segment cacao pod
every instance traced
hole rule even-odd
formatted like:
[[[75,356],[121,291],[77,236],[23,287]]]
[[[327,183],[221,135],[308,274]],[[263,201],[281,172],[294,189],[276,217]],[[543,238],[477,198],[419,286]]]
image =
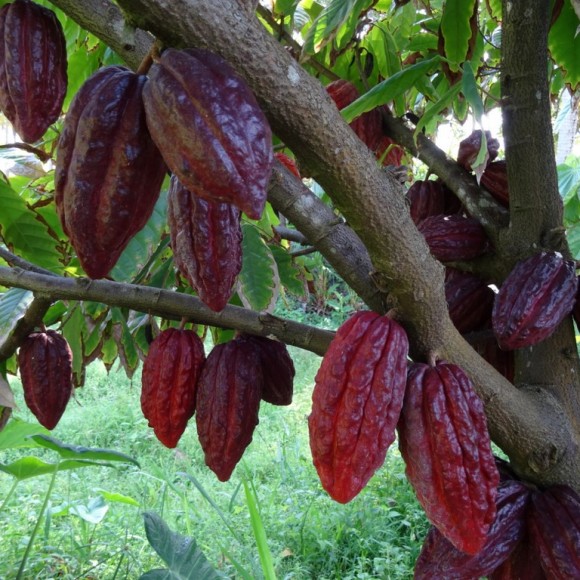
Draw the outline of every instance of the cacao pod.
[[[444,214],[445,206],[445,193],[441,182],[433,180],[419,180],[414,182],[407,192],[406,196],[410,207],[411,218],[416,225],[423,221],[426,217],[437,215]]]
[[[387,450],[393,441],[404,395],[408,347],[408,340],[405,332],[397,322],[373,312],[358,312],[346,321],[338,330],[325,355],[315,380],[312,411],[308,421],[312,457],[323,487],[334,500],[343,503],[352,500],[364,487],[375,472],[384,462]]]
[[[526,530],[524,534],[508,558],[488,576],[489,580],[548,580],[542,568],[537,550],[529,538],[529,535]]]
[[[239,340],[245,340],[252,344],[259,355],[263,378],[263,384],[261,398],[272,405],[285,406],[292,404],[293,390],[293,381],[295,374],[294,364],[286,346],[283,342],[259,336],[249,335],[241,335]]]
[[[457,549],[472,555],[477,554],[485,544],[489,528],[495,517],[496,511],[495,501],[499,476],[492,453],[483,405],[466,374],[456,364],[440,363],[433,367],[419,362],[409,367],[404,404],[398,426],[400,450],[406,464],[406,474],[429,520]]]
[[[141,97],[146,78],[118,65],[100,69],[84,83],[71,104],[58,145],[55,178],[55,202],[64,231],[69,237],[84,270],[92,278],[101,278],[108,274],[133,236],[144,227],[152,212],[159,195],[166,169],[160,154],[148,133]]]
[[[528,515],[528,528],[532,542],[539,554],[541,564],[547,578],[555,580],[569,580],[573,578],[580,578],[580,497],[573,489],[563,485],[549,487],[545,492],[537,492],[532,494],[530,509]]]
[[[580,284],[578,284],[578,288],[574,305],[573,310],[573,317],[575,321],[578,328],[580,329]]]
[[[423,234],[433,256],[442,262],[470,260],[481,255],[489,249],[489,241],[482,226],[476,219],[459,215],[435,215],[425,218],[418,226],[419,231]]]
[[[232,341],[215,346],[209,355],[203,368],[198,384],[196,412],[196,422],[199,441],[204,452],[206,465],[215,473],[220,481],[227,481],[253,437],[253,432],[259,421],[258,417],[263,381],[260,357],[249,341],[236,339]]]
[[[553,333],[561,322],[573,309],[578,282],[575,272],[575,262],[564,259],[562,255],[556,252],[541,252],[517,263],[505,280],[499,292],[496,296],[492,314],[493,329],[500,347],[506,351],[533,345],[545,339]]]
[[[56,16],[51,10],[27,0],[17,0],[12,3],[4,5],[0,11],[0,34],[2,38],[0,45],[0,108],[15,130],[26,143],[34,143],[42,137],[50,125],[56,121],[60,115],[67,88],[67,64],[66,43],[62,27]]]
[[[143,365],[142,377],[141,408],[144,415],[159,441],[168,448],[175,448],[184,431],[188,422],[195,412],[197,384],[205,359],[203,343],[194,331],[169,328],[159,334],[151,344]]]
[[[185,188],[176,177],[172,175],[168,199],[168,220],[175,263],[180,272],[197,292],[201,300],[214,311],[221,311],[226,305],[231,297],[236,278],[242,268],[242,246],[241,213],[235,206],[225,203],[206,201]]]
[[[499,203],[505,207],[509,207],[509,193],[506,163],[506,161],[494,161],[487,166],[481,177],[480,183]]]
[[[491,320],[491,313],[495,294],[483,280],[472,274],[456,270],[447,267],[445,281],[445,294],[451,320],[460,333],[464,334],[481,329],[487,323]]]
[[[72,361],[72,352],[66,340],[54,330],[49,330],[42,332],[34,332],[25,339],[20,347],[18,358],[18,364],[23,387],[25,403],[38,420],[40,424],[50,430],[55,428],[64,412],[73,390]]]
[[[277,160],[281,163],[292,173],[299,179],[301,179],[301,176],[297,166],[295,160],[291,158],[287,155],[283,153],[275,153],[274,155]]]
[[[457,160],[458,163],[463,166],[466,170],[471,171],[472,165],[475,161],[481,148],[482,130],[476,130],[465,139],[460,142]],[[499,141],[491,136],[490,132],[486,130],[487,149],[488,159],[485,160],[485,164],[492,161],[497,157],[499,149]]]
[[[474,345],[474,349],[491,365],[510,382],[514,383],[515,373],[515,363],[514,352],[501,349],[493,336]]]
[[[504,562],[515,548],[525,533],[526,521],[525,515],[530,493],[528,487],[516,481],[507,481],[499,487],[496,502],[496,517],[490,528],[485,544],[476,555],[469,555],[455,548],[448,540],[443,537],[435,527],[431,528],[424,543],[415,567],[415,580],[430,580],[434,578],[444,578],[448,580],[461,580],[486,576]]]
[[[167,48],[149,70],[149,81],[144,88],[143,97],[149,129],[168,166],[187,189],[209,201],[231,203],[243,211],[252,219],[259,219],[265,206],[268,185],[273,162],[272,138],[270,127],[253,94],[243,79],[219,56],[202,49],[175,50]]]
[[[386,135],[382,135],[377,142],[374,149],[375,156],[378,160],[382,160],[382,166],[395,166],[397,167],[401,165],[404,154],[404,150],[394,142],[391,138]]]

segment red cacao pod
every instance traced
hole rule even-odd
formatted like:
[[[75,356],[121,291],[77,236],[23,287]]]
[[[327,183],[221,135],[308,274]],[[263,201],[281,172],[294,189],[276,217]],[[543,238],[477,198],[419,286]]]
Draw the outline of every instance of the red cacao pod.
[[[535,547],[529,537],[529,533],[525,532],[513,551],[504,562],[488,575],[489,580],[548,580],[541,566],[540,559]]]
[[[539,554],[542,567],[547,577],[554,580],[569,580],[573,578],[580,578],[580,496],[571,488],[561,485],[549,487],[546,491],[533,493],[528,518],[528,528],[532,542]]]
[[[457,160],[458,163],[463,166],[466,170],[471,171],[472,165],[475,161],[481,147],[482,132],[480,129],[473,132],[465,139],[460,142]],[[487,150],[488,158],[485,162],[485,164],[492,161],[497,157],[499,149],[499,141],[496,139],[491,137],[491,133],[486,130]]]
[[[294,364],[285,344],[279,341],[260,336],[248,335],[241,335],[238,339],[248,341],[255,349],[259,355],[263,378],[261,399],[273,405],[286,406],[292,404],[293,390],[293,381],[295,374]]]
[[[69,237],[84,270],[92,278],[101,278],[108,274],[133,236],[145,226],[157,201],[166,170],[163,160],[148,132],[141,97],[143,87],[147,79],[144,75],[137,75],[123,67],[111,66],[99,70],[85,82],[75,97],[68,112],[58,145],[55,178],[55,203],[64,230]]]
[[[375,156],[378,160],[382,160],[382,165],[385,166],[391,165],[392,166],[400,166],[404,155],[404,150],[399,146],[389,137],[383,134],[378,140],[374,148]],[[385,154],[388,149],[388,152]]]
[[[35,332],[31,334],[23,341],[18,354],[18,364],[23,387],[25,402],[28,407],[42,425],[48,429],[54,429],[62,416],[73,391],[72,362],[72,352],[66,340],[54,330],[48,330],[44,332]]]
[[[343,503],[352,500],[364,487],[375,472],[384,462],[387,450],[393,441],[404,395],[408,347],[408,340],[405,332],[397,322],[372,312],[358,312],[346,321],[338,330],[325,355],[315,380],[312,411],[309,420],[310,445],[314,463],[323,487],[334,500]]]
[[[263,381],[260,357],[249,341],[236,339],[235,340],[215,346],[208,357],[202,371],[198,384],[196,419],[198,437],[205,456],[206,465],[215,473],[220,481],[227,481],[253,437],[253,432],[259,421],[258,417]]]
[[[515,349],[533,345],[545,339],[553,333],[565,317],[572,312],[576,295],[578,282],[575,272],[575,262],[564,259],[562,255],[556,252],[541,252],[518,262],[503,284],[495,299],[492,315],[493,330],[501,348],[507,350]]]
[[[481,177],[480,183],[499,203],[505,207],[509,207],[509,192],[506,162],[501,160],[499,160],[488,164]]]
[[[491,313],[495,295],[483,280],[472,274],[450,268],[446,268],[445,293],[451,320],[460,333],[464,334],[483,328],[491,319]]]
[[[51,10],[27,0],[17,0],[12,3],[4,5],[0,11],[0,34],[2,38],[0,45],[0,108],[22,139],[28,143],[34,143],[42,137],[50,125],[56,121],[60,115],[67,88],[67,64],[66,43],[62,27],[56,16]]]
[[[465,217],[460,215],[435,215],[425,218],[418,226],[419,231],[423,234],[433,256],[442,262],[470,260],[481,255],[489,249],[489,241],[481,224],[474,218]]]
[[[197,384],[205,359],[203,343],[194,331],[169,328],[160,333],[151,344],[143,365],[142,377],[141,408],[144,415],[159,441],[168,448],[175,448],[184,431],[188,422],[195,412]]]
[[[270,127],[253,94],[243,79],[219,56],[202,49],[175,50],[167,48],[149,70],[149,81],[142,92],[149,129],[168,166],[188,190],[210,201],[234,204],[252,219],[259,219],[265,206],[268,185],[273,162],[272,140]]]
[[[406,464],[406,474],[428,518],[457,549],[472,555],[478,553],[485,544],[489,528],[496,515],[495,501],[499,476],[492,453],[483,406],[470,381],[461,368],[453,364],[439,363],[434,367],[416,362],[410,365],[404,403],[398,427],[400,450]]]
[[[445,193],[441,182],[433,180],[419,180],[414,182],[407,192],[407,197],[410,207],[411,217],[415,224],[418,224],[428,217],[436,215],[444,214],[445,206]]]
[[[274,155],[277,160],[281,163],[292,173],[299,179],[301,179],[301,176],[297,166],[295,160],[291,158],[287,155],[283,153],[275,153]]]
[[[236,278],[242,268],[242,246],[241,213],[235,206],[225,203],[206,201],[185,188],[176,177],[172,175],[168,199],[168,219],[175,263],[180,272],[197,292],[201,300],[214,311],[221,311],[226,305],[231,297]]]

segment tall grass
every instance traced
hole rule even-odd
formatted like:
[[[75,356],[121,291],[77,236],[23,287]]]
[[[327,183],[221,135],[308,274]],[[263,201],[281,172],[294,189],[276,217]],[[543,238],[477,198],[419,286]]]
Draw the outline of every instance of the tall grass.
[[[67,442],[85,446],[110,448],[129,454],[140,462],[141,468],[94,468],[59,473],[46,518],[27,565],[26,578],[137,578],[144,572],[162,564],[146,540],[141,513],[145,510],[156,510],[178,533],[193,536],[210,561],[230,578],[238,577],[231,560],[240,563],[255,579],[263,576],[242,480],[246,481],[255,497],[277,577],[292,579],[409,578],[427,526],[423,514],[403,476],[404,467],[394,444],[384,465],[359,496],[346,506],[333,502],[321,488],[310,455],[307,426],[313,378],[321,359],[299,350],[291,350],[298,371],[294,401],[290,407],[274,407],[263,402],[255,437],[229,482],[221,484],[205,466],[193,421],[175,451],[164,448],[155,438],[141,414],[139,402],[140,384],[138,375],[131,382],[120,372],[107,373],[99,362],[88,368],[86,386],[79,390],[52,435]],[[0,514],[0,578],[14,577],[48,485],[48,476],[21,482]],[[42,451],[21,449],[5,452],[0,460],[5,463],[28,454],[43,455]],[[18,397],[18,417],[33,420],[22,401],[20,387],[15,379],[12,385]],[[0,472],[0,501],[7,493],[13,480]]]

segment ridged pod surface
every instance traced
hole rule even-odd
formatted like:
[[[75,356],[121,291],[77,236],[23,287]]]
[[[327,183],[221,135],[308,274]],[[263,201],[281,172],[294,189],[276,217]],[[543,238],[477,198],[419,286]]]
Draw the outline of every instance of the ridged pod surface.
[[[73,391],[72,362],[72,352],[66,340],[57,332],[53,330],[31,333],[23,342],[18,353],[18,365],[23,387],[25,402],[28,407],[42,425],[48,429],[54,429],[62,416]]]
[[[242,244],[241,211],[231,204],[207,201],[186,189],[175,176],[172,176],[168,197],[167,213],[175,264],[181,273],[196,291],[202,301],[214,311],[221,311],[226,305],[231,297],[236,278],[242,268]]]
[[[486,252],[489,246],[489,241],[482,226],[476,219],[459,215],[434,215],[423,220],[418,226],[419,231],[423,234],[433,256],[442,262],[470,260],[479,256]]]
[[[485,544],[476,555],[469,555],[457,549],[433,527],[429,531],[416,564],[414,579],[419,580],[430,580],[440,578],[448,580],[462,580],[486,576],[504,562],[515,548],[525,533],[525,514],[530,493],[528,487],[516,481],[507,481],[499,487],[497,498],[497,515],[489,531]]]
[[[485,544],[489,528],[497,514],[495,502],[499,477],[492,452],[483,405],[466,374],[456,365],[441,362],[435,366],[419,363],[410,364],[404,403],[398,427],[400,450],[406,464],[406,474],[429,520],[457,549],[472,555],[478,553]]]
[[[540,559],[536,548],[530,540],[529,535],[526,531],[518,543],[515,548],[504,562],[499,565],[493,572],[488,575],[488,580],[548,580],[541,565]]]
[[[210,201],[234,204],[252,219],[259,219],[266,203],[266,187],[269,181],[273,162],[272,138],[270,127],[253,94],[245,82],[226,61],[217,55],[202,49],[175,50],[167,48],[149,70],[149,80],[143,92],[143,97],[149,129],[168,166],[188,190]]]
[[[556,252],[541,252],[517,263],[505,280],[496,296],[492,314],[493,329],[501,349],[512,350],[533,345],[545,339],[553,333],[561,322],[573,309],[577,290],[578,282],[575,272],[575,262],[564,259],[562,255]]]
[[[388,449],[395,437],[395,429],[400,413],[404,395],[407,363],[408,341],[405,331],[397,322],[373,312],[358,312],[348,319],[338,330],[325,355],[315,380],[312,411],[308,421],[312,457],[323,487],[334,500],[343,503],[352,500],[364,487],[375,472],[383,463]]]
[[[509,207],[509,192],[506,161],[500,160],[488,164],[481,177],[480,183],[499,203],[505,207]]]
[[[475,161],[481,148],[482,132],[480,129],[473,132],[465,139],[460,142],[457,159],[457,162],[469,171],[472,169],[472,165]],[[496,139],[491,137],[491,133],[488,131],[485,132],[487,144],[488,163],[492,161],[497,157],[499,149],[499,141]]]
[[[195,412],[197,384],[205,359],[203,343],[194,331],[169,328],[160,333],[152,342],[143,365],[141,399],[141,408],[144,415],[159,441],[169,448],[175,448],[184,431],[188,422]]]
[[[566,486],[560,485],[548,488],[545,492],[537,492],[532,495],[531,506],[528,515],[528,528],[532,542],[539,554],[542,567],[547,577],[554,580],[569,580],[573,578],[580,578],[580,496],[572,489]]]
[[[409,189],[406,194],[410,209],[411,217],[414,223],[418,224],[428,217],[445,213],[445,192],[441,182],[433,180],[416,180]]]
[[[198,385],[196,420],[198,437],[205,456],[206,465],[215,473],[220,481],[227,481],[252,439],[254,430],[258,423],[258,414],[261,397],[263,380],[260,357],[253,346],[248,341],[235,339],[229,342],[215,346],[206,360]]]
[[[84,83],[71,104],[58,145],[55,178],[55,202],[64,231],[69,237],[84,270],[92,278],[102,278],[108,274],[133,236],[146,225],[157,200],[166,171],[166,167],[160,154],[148,133],[141,96],[146,77],[119,66],[109,66],[99,70]]]
[[[55,14],[51,10],[27,0],[17,0],[12,3],[4,5],[0,11],[0,108],[15,130],[26,143],[34,143],[42,137],[50,125],[58,119],[67,90],[67,62],[66,43],[62,27]]]
[[[239,340],[246,340],[254,347],[260,358],[263,378],[262,395],[262,400],[277,406],[286,406],[292,404],[293,390],[293,381],[295,374],[294,364],[286,346],[283,342],[265,337],[241,334]]]
[[[275,158],[281,163],[293,174],[299,179],[301,179],[301,176],[295,161],[294,159],[283,153],[278,152],[274,154]]]

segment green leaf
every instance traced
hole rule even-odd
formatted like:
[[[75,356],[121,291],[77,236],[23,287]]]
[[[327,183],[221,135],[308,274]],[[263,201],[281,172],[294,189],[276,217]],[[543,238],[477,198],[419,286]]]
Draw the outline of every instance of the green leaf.
[[[441,21],[441,30],[444,40],[444,51],[452,71],[459,71],[459,64],[465,61],[467,54],[472,33],[470,21],[476,4],[476,0],[446,0]]]
[[[59,253],[55,247],[57,242],[49,234],[45,226],[35,218],[35,213],[15,191],[4,182],[0,180],[0,234],[9,248],[13,248],[15,253],[33,263],[56,273],[61,273],[63,269]]]
[[[15,327],[19,319],[23,317],[27,309],[32,302],[33,298],[33,293],[29,291],[17,288],[12,288],[0,295],[0,344],[3,344]]]
[[[373,109],[378,106],[388,103],[415,85],[419,79],[440,62],[441,56],[436,56],[430,59],[421,61],[397,73],[374,87],[355,101],[340,111],[343,117],[348,123],[362,114]]]
[[[50,436],[40,434],[32,436],[32,439],[41,446],[56,451],[62,458],[69,459],[91,460],[100,461],[110,461],[133,464],[139,467],[139,463],[133,458],[123,453],[112,450],[97,448],[88,448],[65,443],[57,439]]]
[[[9,464],[0,464],[0,471],[8,474],[20,481],[48,474],[52,474],[56,471],[74,470],[86,467],[95,466],[111,466],[107,464],[94,461],[76,460],[66,460],[56,463],[46,462],[34,456],[28,456],[19,459]]]
[[[571,196],[575,195],[580,184],[580,163],[576,165],[562,164],[557,167],[558,185],[560,194],[563,198],[565,203],[569,200]]]
[[[74,382],[76,386],[82,385],[84,381],[84,356],[83,339],[88,330],[85,320],[78,302],[71,302],[69,306],[71,313],[62,327],[62,332],[70,347],[73,355],[73,368]]]
[[[101,489],[95,490],[107,501],[113,503],[120,503],[137,507],[140,507],[140,503],[132,497],[118,493],[113,492],[109,492],[105,490]]]
[[[472,66],[469,62],[465,62],[463,66],[462,87],[462,91],[468,102],[471,106],[476,120],[481,124],[482,117],[484,113],[484,107],[479,92],[479,88],[476,82]]]
[[[140,579],[149,578],[167,578],[179,580],[213,580],[223,578],[210,564],[203,553],[197,546],[195,540],[172,531],[160,517],[152,511],[143,513],[146,534],[150,544],[168,566],[169,570],[165,571],[166,576],[161,576],[162,570],[155,570],[142,575]]]
[[[299,3],[299,0],[276,0],[274,7],[274,13],[282,15],[290,15],[294,13],[294,11]]]
[[[303,272],[285,249],[279,246],[271,245],[270,249],[276,261],[281,284],[291,293],[300,296],[304,296],[307,291],[304,279]]]
[[[69,513],[77,516],[87,522],[95,525],[100,523],[104,518],[110,507],[104,501],[103,497],[98,497],[96,498],[91,498],[87,504],[88,505],[78,504],[70,508]]]
[[[457,96],[461,89],[460,83],[456,83],[436,102],[429,105],[417,124],[414,133],[415,140],[417,137],[423,130],[440,112],[449,107]]]
[[[259,311],[270,310],[274,307],[278,294],[280,282],[276,262],[269,247],[262,238],[258,229],[250,224],[243,224],[243,253],[242,268],[238,280],[237,292],[245,307]]]
[[[572,254],[575,260],[580,259],[580,222],[578,222],[571,227],[567,229],[567,240]]]
[[[111,308],[113,320],[115,324],[113,335],[117,343],[119,356],[123,367],[129,379],[131,379],[139,364],[139,356],[135,342],[127,324],[125,317],[119,308]]]
[[[20,419],[13,418],[0,433],[0,450],[5,449],[28,448],[39,447],[39,445],[30,439],[30,435],[43,434],[49,434],[48,430],[37,423],[30,423]]]
[[[564,3],[560,16],[551,28],[549,34],[548,41],[548,45],[551,55],[554,60],[564,72],[564,82],[570,84],[573,91],[577,89],[580,83],[580,34],[577,34],[577,30],[580,24],[569,0]]]

